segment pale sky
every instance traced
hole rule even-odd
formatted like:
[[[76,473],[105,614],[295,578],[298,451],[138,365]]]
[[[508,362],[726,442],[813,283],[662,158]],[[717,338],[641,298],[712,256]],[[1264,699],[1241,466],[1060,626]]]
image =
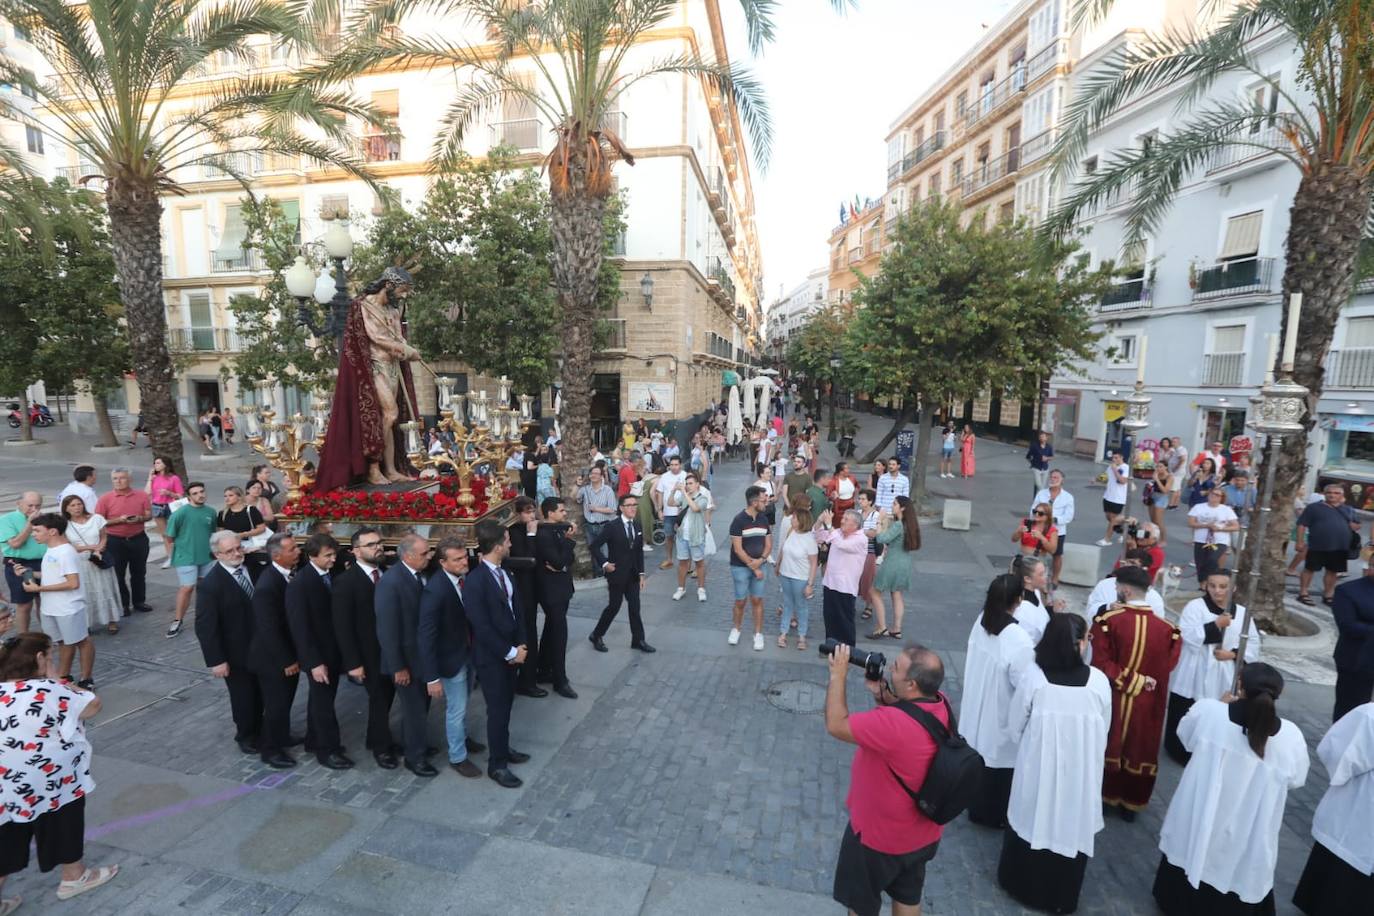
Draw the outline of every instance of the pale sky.
[[[827,0],[787,0],[779,5],[777,39],[754,64],[766,87],[774,125],[773,157],[768,172],[753,171],[756,213],[764,260],[765,305],[803,280],[810,270],[828,264],[827,239],[838,218],[840,201],[882,196],[886,188],[886,135],[893,120],[1013,5],[1011,0],[858,0],[858,8],[842,16],[833,12]],[[731,28],[729,50],[735,60],[748,60],[741,28]],[[726,23],[738,23],[738,3],[719,0]]]

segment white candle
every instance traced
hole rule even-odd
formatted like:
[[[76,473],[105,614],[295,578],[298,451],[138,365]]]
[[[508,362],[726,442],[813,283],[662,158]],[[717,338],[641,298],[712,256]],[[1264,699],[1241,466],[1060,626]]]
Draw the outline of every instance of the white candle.
[[[1148,338],[1146,335],[1141,335],[1139,352],[1137,363],[1137,382],[1144,383]]]
[[[1297,333],[1302,301],[1302,292],[1291,294],[1287,319],[1283,351],[1282,366],[1285,371],[1291,371],[1293,367],[1295,356]]]
[[[1272,382],[1274,378],[1274,369],[1278,346],[1278,334],[1268,334],[1267,337],[1268,344],[1266,361],[1264,365],[1265,379],[1266,384]]]

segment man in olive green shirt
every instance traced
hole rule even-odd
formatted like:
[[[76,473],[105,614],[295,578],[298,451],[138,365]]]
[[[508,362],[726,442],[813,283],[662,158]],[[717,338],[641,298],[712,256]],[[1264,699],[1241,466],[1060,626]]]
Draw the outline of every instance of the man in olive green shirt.
[[[786,512],[790,512],[793,500],[796,496],[808,493],[812,482],[812,475],[807,472],[807,460],[804,456],[794,453],[792,457],[792,470],[783,478],[780,501]]]
[[[833,474],[830,470],[818,469],[814,473],[814,484],[808,488],[807,492],[811,499],[813,519],[818,519],[823,511],[829,508],[829,500],[826,494],[826,485]]]
[[[0,552],[3,552],[5,576],[11,601],[17,613],[17,628],[12,631],[19,634],[29,629],[30,612],[33,606],[33,595],[23,590],[21,570],[28,570],[37,575],[46,548],[33,538],[31,519],[41,511],[42,495],[35,491],[25,491],[18,500],[17,509],[0,517]]]
[[[177,572],[179,586],[174,611],[174,619],[166,633],[167,638],[175,637],[182,629],[183,621],[199,578],[209,571],[214,561],[210,546],[210,536],[216,528],[217,516],[215,510],[205,505],[206,493],[204,483],[192,481],[187,488],[187,504],[173,512],[167,522],[166,537],[173,541],[171,561]]]

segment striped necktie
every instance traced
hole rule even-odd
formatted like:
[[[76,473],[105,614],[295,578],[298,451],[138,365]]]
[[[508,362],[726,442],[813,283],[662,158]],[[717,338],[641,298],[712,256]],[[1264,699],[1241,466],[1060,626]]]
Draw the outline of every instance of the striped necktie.
[[[241,565],[234,571],[233,575],[239,587],[244,591],[247,596],[251,598],[254,593],[254,586]]]

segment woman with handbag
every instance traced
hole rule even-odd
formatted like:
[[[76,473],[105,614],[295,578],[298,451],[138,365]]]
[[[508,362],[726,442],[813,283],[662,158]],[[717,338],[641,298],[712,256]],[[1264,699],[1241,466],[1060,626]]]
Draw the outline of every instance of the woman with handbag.
[[[1173,476],[1163,460],[1156,463],[1151,482],[1146,488],[1144,498],[1151,520],[1158,528],[1160,533],[1159,546],[1164,547],[1167,541],[1164,516],[1169,503],[1173,486]]]
[[[778,648],[787,648],[787,635],[794,624],[798,631],[798,650],[806,650],[809,618],[809,602],[814,594],[814,586],[819,570],[819,551],[813,531],[814,524],[810,496],[800,492],[791,498],[791,504],[780,523],[777,553],[774,561],[782,587],[783,607],[781,631],[777,641]]]
[[[185,496],[185,489],[179,476],[171,471],[169,464],[162,457],[154,457],[145,486],[145,491],[149,494],[153,519],[157,533],[163,540],[166,556],[161,568],[165,569],[170,568],[172,545],[171,540],[165,536],[167,519],[171,515],[170,503]]]
[[[675,541],[678,585],[672,596],[673,600],[680,600],[686,592],[686,581],[691,567],[695,564],[698,602],[705,602],[707,598],[705,583],[709,529],[706,514],[710,506],[710,494],[701,487],[700,479],[695,472],[689,472],[684,480],[682,487],[673,491],[668,498],[671,504],[679,508],[677,535]]]
[[[266,566],[269,561],[265,552],[267,527],[259,510],[246,502],[244,491],[237,487],[228,487],[224,492],[225,506],[218,514],[216,527],[238,533],[245,552],[244,564],[253,580]]]
[[[88,617],[88,629],[93,630],[104,624],[109,634],[118,634],[122,605],[113,564],[105,558],[106,540],[105,527],[106,521],[103,516],[87,512],[84,501],[78,494],[71,494],[62,501],[60,512],[68,519],[67,538],[77,552],[89,561],[80,578]]]

